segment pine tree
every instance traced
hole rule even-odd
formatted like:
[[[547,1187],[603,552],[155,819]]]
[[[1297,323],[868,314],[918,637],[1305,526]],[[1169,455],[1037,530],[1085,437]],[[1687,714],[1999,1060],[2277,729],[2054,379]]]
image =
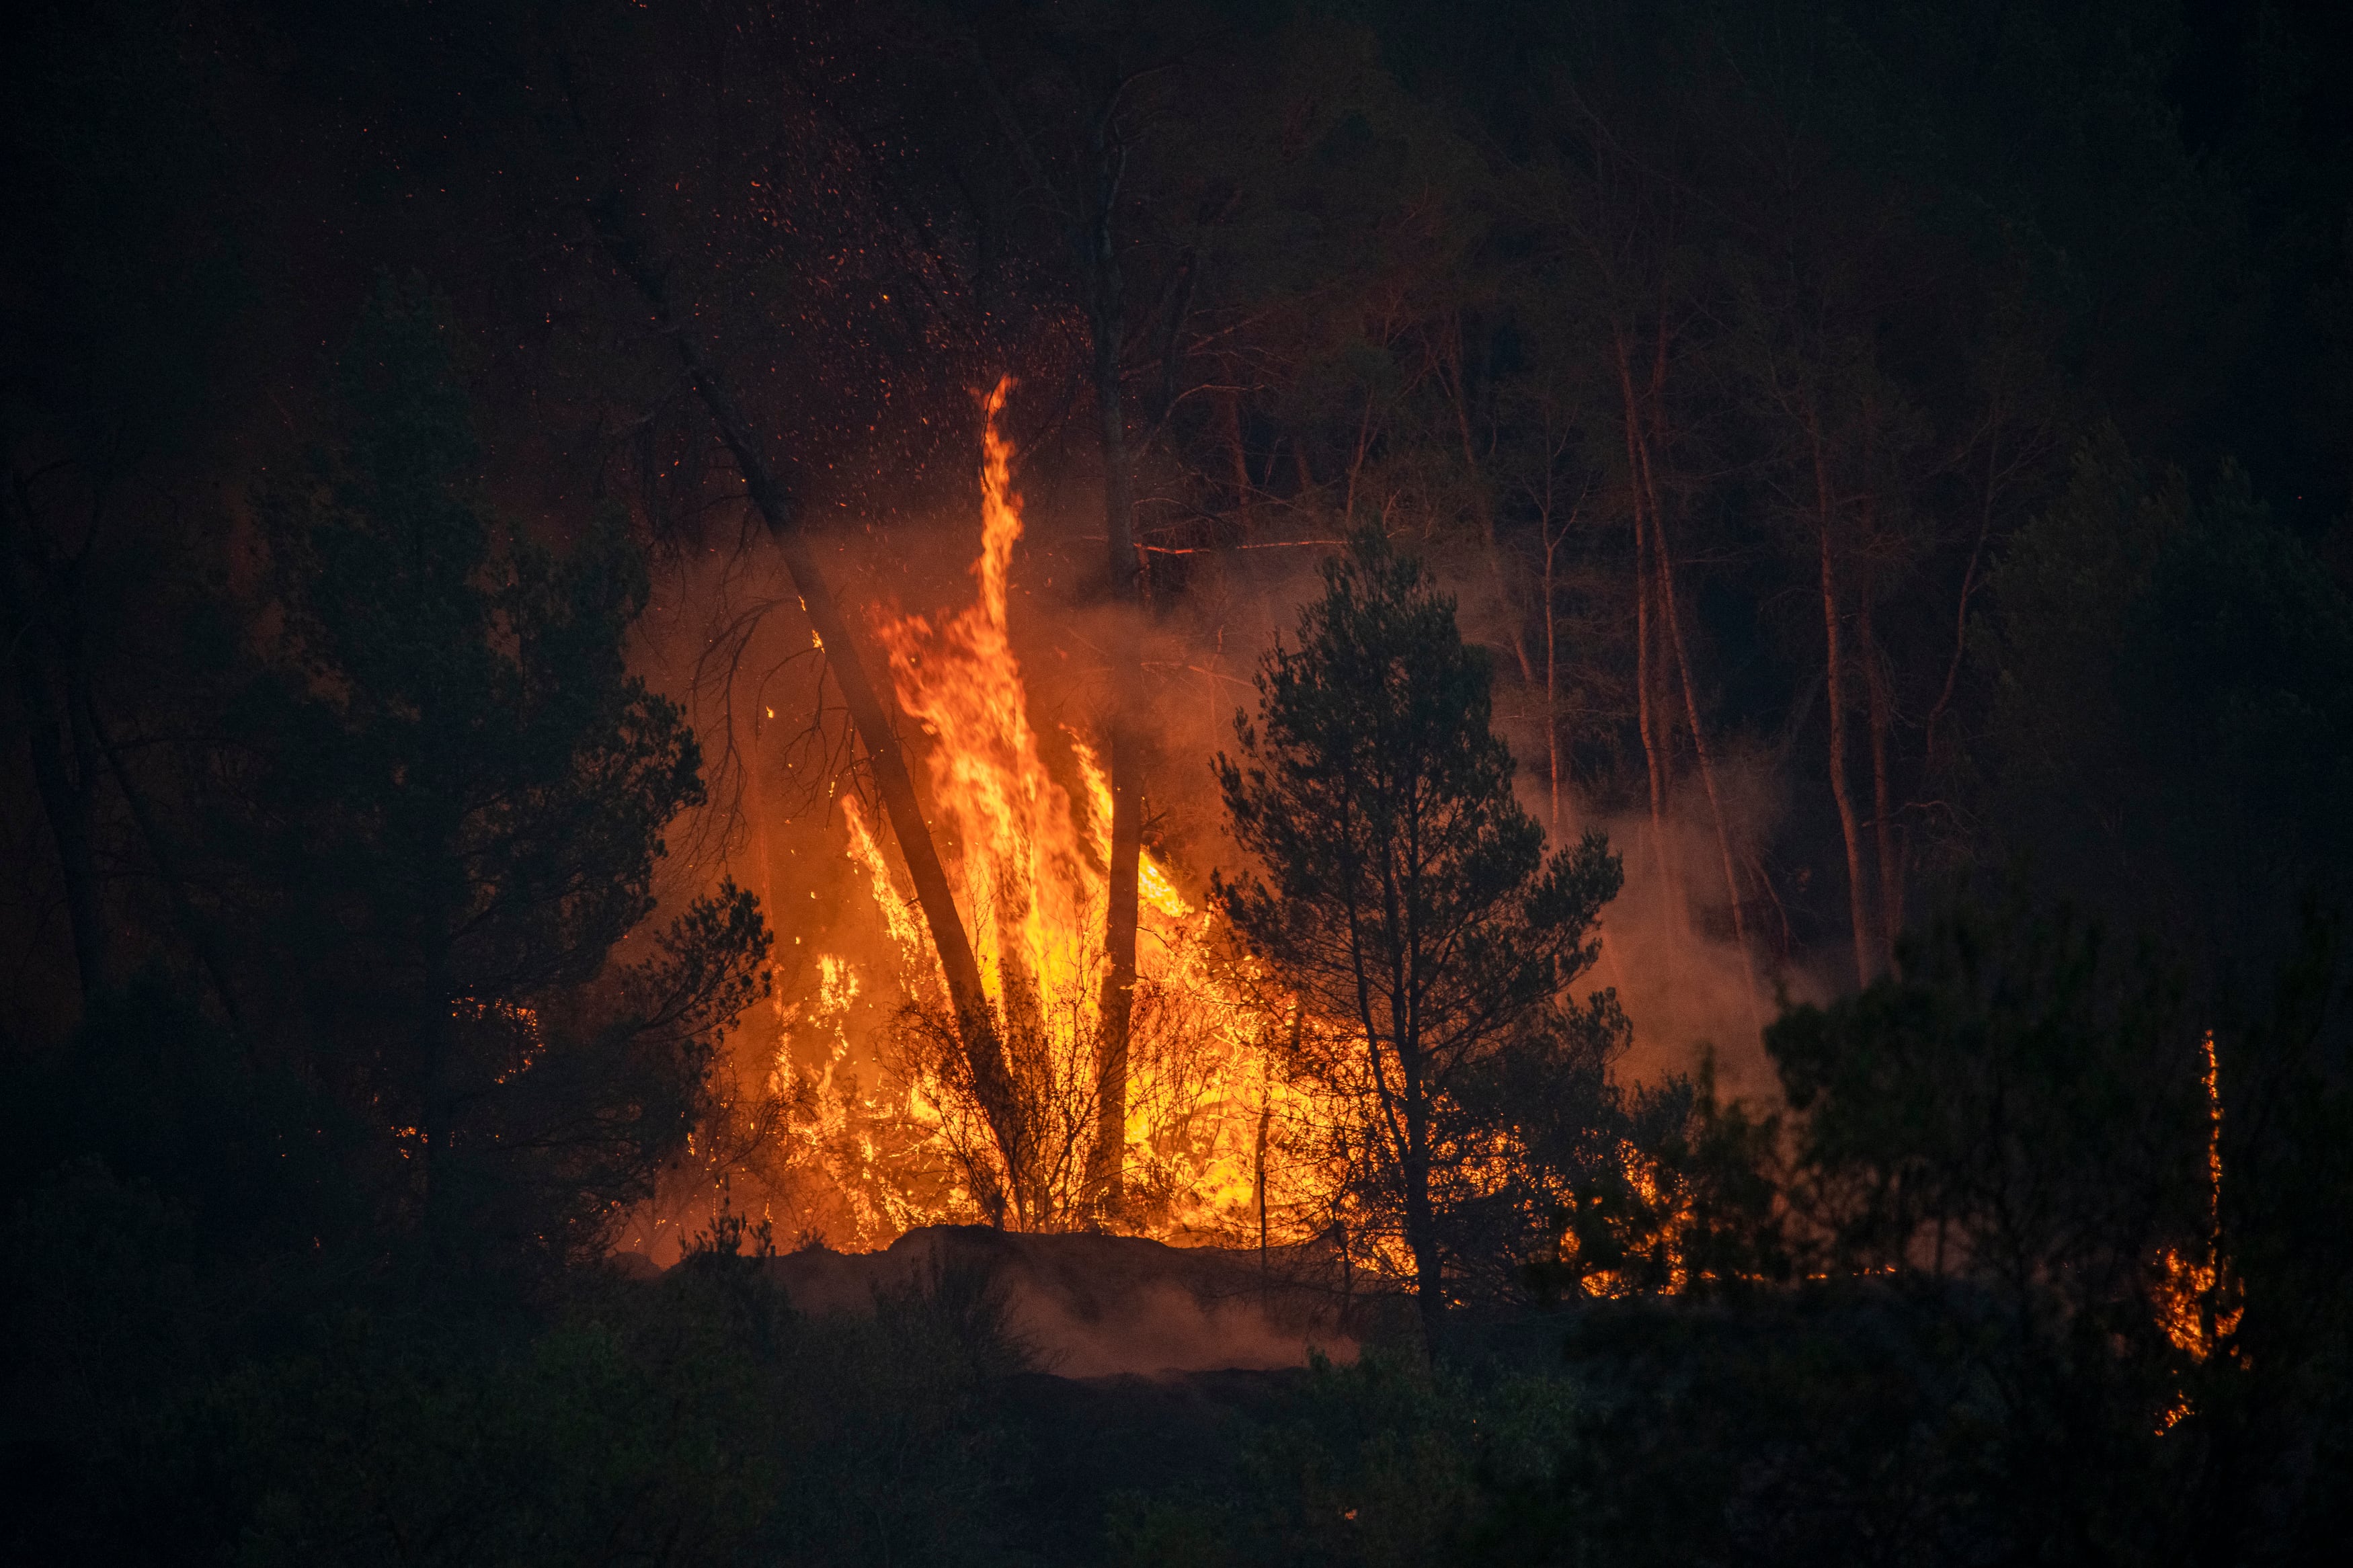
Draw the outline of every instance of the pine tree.
[[[1257,720],[1237,715],[1238,757],[1220,755],[1216,765],[1234,837],[1258,862],[1258,871],[1214,887],[1225,912],[1317,1016],[1353,1035],[1356,1060],[1335,1077],[1362,1088],[1368,1185],[1396,1221],[1412,1258],[1426,1346],[1435,1354],[1445,1306],[1447,1261],[1433,1192],[1451,1164],[1476,1156],[1444,1127],[1456,1092],[1485,1061],[1565,1013],[1563,989],[1597,957],[1597,915],[1620,887],[1621,867],[1599,831],[1547,857],[1543,829],[1513,795],[1514,757],[1491,728],[1490,666],[1483,653],[1462,643],[1451,598],[1438,592],[1423,564],[1367,531],[1324,567],[1325,595],[1303,611],[1296,647],[1275,647],[1261,664]]]
[[[478,489],[479,457],[446,313],[423,287],[385,285],[339,363],[342,414],[333,437],[297,479],[259,497],[280,628],[269,668],[239,711],[251,769],[245,827],[261,877],[262,947],[282,960],[293,1011],[307,1021],[309,1070],[377,1122],[396,1147],[421,1213],[566,1251],[589,1242],[616,1206],[638,1195],[694,1125],[714,1040],[763,984],[769,937],[754,898],[731,886],[690,906],[666,931],[643,932],[667,824],[703,798],[698,746],[683,713],[626,669],[625,640],[649,591],[643,561],[615,517],[600,519],[559,555],[498,518]],[[633,935],[643,960],[614,962]]]

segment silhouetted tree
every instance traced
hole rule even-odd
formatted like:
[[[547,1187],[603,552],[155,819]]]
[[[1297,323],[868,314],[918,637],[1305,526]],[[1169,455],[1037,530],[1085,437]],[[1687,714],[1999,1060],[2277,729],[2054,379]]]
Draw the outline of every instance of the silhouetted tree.
[[[612,956],[653,910],[652,879],[669,822],[702,798],[699,749],[681,712],[625,669],[623,644],[649,591],[639,555],[608,518],[558,556],[502,522],[478,494],[469,403],[454,377],[455,333],[427,292],[385,284],[338,365],[343,422],[329,449],[257,500],[270,548],[277,647],[236,713],[251,809],[234,829],[263,889],[264,942],[285,965],[313,1034],[310,1067],[391,1131],[430,1211],[455,1217],[461,1178],[480,1201],[515,1203],[515,1234],[563,1250],[588,1240],[615,1205],[644,1192],[656,1166],[694,1126],[712,1045],[765,982],[766,931],[754,897],[729,885],[684,910],[640,962],[617,967]]]
[[[1422,564],[1368,531],[1324,566],[1325,595],[1303,611],[1296,647],[1275,647],[1261,663],[1257,720],[1237,714],[1238,758],[1221,754],[1216,766],[1233,835],[1260,869],[1215,886],[1214,895],[1246,939],[1276,965],[1314,1014],[1345,1030],[1352,1057],[1338,1081],[1363,1087],[1366,1171],[1411,1253],[1426,1345],[1434,1354],[1446,1300],[1446,1267],[1432,1183],[1481,1151],[1446,1137],[1445,1114],[1464,1076],[1564,1009],[1564,988],[1597,957],[1596,917],[1621,884],[1620,865],[1598,830],[1547,858],[1542,828],[1514,798],[1512,753],[1490,728],[1490,663],[1461,641],[1451,598],[1437,592]]]

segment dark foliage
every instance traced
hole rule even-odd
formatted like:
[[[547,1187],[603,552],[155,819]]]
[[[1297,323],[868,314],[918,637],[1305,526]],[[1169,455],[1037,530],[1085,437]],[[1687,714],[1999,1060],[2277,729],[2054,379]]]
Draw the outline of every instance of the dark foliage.
[[[1461,641],[1452,601],[1436,591],[1422,563],[1367,531],[1324,568],[1325,595],[1303,610],[1296,649],[1277,645],[1261,664],[1258,715],[1237,715],[1238,760],[1220,754],[1216,766],[1234,838],[1254,858],[1255,869],[1212,890],[1237,931],[1340,1037],[1300,1056],[1298,1069],[1322,1079],[1356,1133],[1345,1158],[1374,1215],[1411,1251],[1427,1338],[1434,1354],[1446,1297],[1448,1218],[1511,1130],[1504,1103],[1478,1079],[1552,1068],[1593,1082],[1625,1026],[1609,992],[1575,1005],[1566,989],[1596,959],[1595,920],[1620,886],[1621,869],[1599,832],[1547,857],[1541,827],[1512,796],[1513,756],[1490,728],[1489,662]]]

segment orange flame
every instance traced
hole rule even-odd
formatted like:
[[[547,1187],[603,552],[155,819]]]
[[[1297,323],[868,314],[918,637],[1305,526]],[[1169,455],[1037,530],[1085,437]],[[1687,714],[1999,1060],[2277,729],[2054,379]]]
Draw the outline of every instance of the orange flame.
[[[1039,732],[1010,632],[1011,571],[1025,517],[1012,481],[1013,447],[997,427],[1011,384],[1003,380],[985,399],[975,601],[951,614],[878,614],[876,626],[902,708],[920,725],[934,826],[981,971],[984,991],[1020,1069],[1064,1115],[1048,1134],[1062,1173],[1062,1207],[1029,1224],[1082,1223],[1104,964],[1101,928],[1107,901],[1113,795],[1097,750],[1076,731]],[[1345,1222],[1351,1255],[1400,1279],[1412,1272],[1401,1239],[1351,1210],[1332,1131],[1347,1121],[1347,1083],[1309,1089],[1278,1066],[1278,1040],[1346,1061],[1346,1031],[1313,1018],[1295,1002],[1262,1006],[1266,975],[1219,955],[1215,915],[1192,902],[1149,847],[1140,856],[1137,1011],[1130,1044],[1123,1225],[1163,1240],[1280,1246],[1303,1241],[1328,1218]],[[797,1082],[809,1160],[842,1194],[855,1245],[878,1245],[915,1226],[982,1218],[969,1160],[987,1148],[984,1118],[951,1070],[918,1056],[868,1081],[850,1072],[846,1016],[861,984],[848,959],[820,953],[823,985],[795,1015],[786,1052],[813,1065]],[[874,825],[847,800],[848,855],[873,894],[903,994],[940,1013],[946,1002],[938,956],[914,901],[901,891]],[[1680,1190],[1630,1143],[1622,1152],[1643,1204],[1660,1213],[1654,1236],[1673,1289],[1684,1286]],[[1610,1295],[1639,1288],[1633,1272],[1592,1275],[1587,1289]],[[1498,1182],[1514,1152],[1498,1148],[1489,1168],[1462,1173],[1472,1188]]]
[[[1025,1068],[1047,1096],[1078,1110],[1093,1097],[1093,1043],[1101,1026],[1102,936],[1110,857],[1111,790],[1094,748],[1067,729],[1050,746],[1033,724],[1009,629],[1011,565],[1025,520],[1011,478],[1013,447],[997,426],[1012,383],[1007,378],[984,399],[980,552],[973,567],[976,600],[951,616],[881,615],[876,626],[902,706],[921,726],[936,826],[980,966],[984,990],[1008,1039],[1029,1044]],[[1126,1186],[1141,1199],[1128,1221],[1151,1235],[1233,1240],[1257,1234],[1263,1212],[1275,1242],[1293,1240],[1284,1203],[1261,1201],[1299,1179],[1264,1131],[1289,1102],[1259,1040],[1260,1021],[1211,952],[1209,914],[1195,909],[1148,849],[1139,863],[1139,981],[1128,1089]],[[813,1109],[804,1129],[837,1184],[860,1195],[850,1203],[860,1241],[877,1241],[907,1226],[973,1218],[966,1183],[940,1179],[944,1143],[975,1124],[955,1085],[916,1064],[891,1094],[877,1094],[828,1065],[807,1087]],[[937,955],[913,901],[899,891],[872,825],[848,801],[849,855],[874,893],[906,993],[920,1005],[944,1001]],[[1090,1115],[1065,1116],[1063,1165],[1075,1181],[1092,1131]],[[821,997],[796,1021],[802,1037],[838,1026]],[[828,991],[858,984],[845,959],[821,954]],[[1076,791],[1060,780],[1049,754],[1060,752]]]

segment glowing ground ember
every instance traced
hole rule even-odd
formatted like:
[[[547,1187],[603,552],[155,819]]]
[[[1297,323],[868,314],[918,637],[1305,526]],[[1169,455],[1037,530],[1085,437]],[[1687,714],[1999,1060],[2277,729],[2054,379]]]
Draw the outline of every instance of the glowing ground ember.
[[[2206,1168],[2208,1189],[2207,1231],[2202,1258],[2185,1258],[2179,1249],[2167,1248],[2159,1262],[2160,1279],[2154,1294],[2158,1324],[2170,1342],[2195,1362],[2205,1362],[2219,1352],[2227,1352],[2244,1312],[2221,1246],[2221,1197],[2223,1171],[2221,1147],[2222,1115],[2214,1035],[2211,1029],[2202,1037],[2202,1084],[2207,1103],[2208,1136]],[[2158,1431],[2167,1431],[2193,1411],[2187,1395],[2181,1395],[2159,1415]]]

